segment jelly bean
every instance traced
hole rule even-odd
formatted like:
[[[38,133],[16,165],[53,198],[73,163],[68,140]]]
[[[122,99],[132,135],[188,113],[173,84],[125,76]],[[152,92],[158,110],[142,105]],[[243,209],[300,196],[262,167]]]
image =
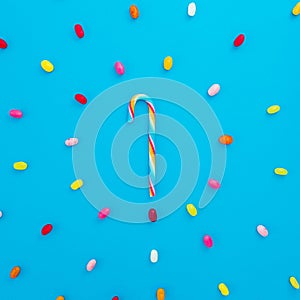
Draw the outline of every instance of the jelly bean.
[[[122,75],[124,74],[125,70],[124,66],[121,62],[117,61],[114,66],[117,73],[117,74]]]
[[[294,7],[292,11],[292,14],[296,16],[300,14],[300,2],[298,2]]]
[[[173,60],[171,56],[168,56],[164,58],[164,62],[163,63],[164,69],[168,71],[172,68],[173,64]]]
[[[52,231],[53,227],[51,224],[47,224],[43,226],[41,230],[41,234],[43,235],[47,235],[48,234]]]
[[[21,269],[19,266],[14,266],[16,267],[13,267],[10,273],[10,278],[14,279],[18,277],[20,273]]]
[[[219,141],[221,144],[228,145],[232,144],[233,140],[232,136],[228,135],[222,135],[221,137],[220,135]]]
[[[20,161],[21,162],[16,162],[13,164],[13,168],[16,170],[21,171],[26,170],[28,166],[26,162]]]
[[[55,299],[58,300],[64,300],[65,299],[64,296],[59,296]]]
[[[83,28],[80,24],[76,24],[74,27],[75,32],[78,37],[79,38],[83,38],[84,36],[84,32]]]
[[[189,2],[188,9],[188,15],[191,17],[195,16],[196,10],[196,4],[195,2],[191,2],[190,4]]]
[[[152,249],[154,250],[151,250],[150,256],[150,260],[152,263],[156,263],[158,260],[158,251],[156,249]]]
[[[74,96],[75,100],[84,105],[85,104],[87,103],[87,98],[82,94],[77,94]]]
[[[78,179],[74,181],[70,186],[72,190],[77,190],[83,186],[83,181],[80,179]]]
[[[220,184],[217,180],[213,179],[209,179],[208,181],[208,185],[212,188],[214,189],[218,189],[220,188]]]
[[[220,291],[223,296],[228,296],[229,294],[229,290],[227,286],[223,283],[220,283],[218,286],[218,287]]]
[[[245,38],[245,35],[243,34],[241,34],[237,36],[234,41],[234,46],[237,47],[241,46],[244,42]]]
[[[208,95],[212,97],[219,93],[220,89],[220,85],[218,84],[213,84],[208,90]]]
[[[163,288],[159,288],[156,293],[157,299],[158,300],[164,300],[165,298],[165,290]]]
[[[205,235],[203,238],[203,243],[204,243],[206,247],[211,248],[213,246],[213,242],[212,238],[208,235]]]
[[[286,176],[288,174],[288,170],[284,168],[275,168],[274,171],[275,174],[282,176]]]
[[[191,216],[195,217],[197,215],[197,211],[196,207],[192,204],[187,204],[186,207],[187,211]]]
[[[14,118],[22,118],[23,114],[22,111],[15,109],[13,109],[9,111],[9,115]]]
[[[6,49],[7,47],[7,42],[3,39],[0,38],[0,49]]]
[[[3,213],[0,209],[0,218],[4,217],[3,216]]]
[[[261,225],[258,225],[257,227],[257,231],[261,236],[266,237],[268,236],[268,231],[265,226]]]
[[[53,71],[54,70],[54,66],[51,62],[47,60],[43,60],[42,62],[41,60],[41,66],[43,70],[49,73]]]
[[[157,213],[155,209],[153,208],[151,208],[148,213],[149,220],[152,222],[156,222],[157,220]]]
[[[95,268],[96,264],[97,263],[95,259],[91,259],[87,264],[86,266],[86,270],[90,272],[91,271]]]
[[[299,284],[297,280],[294,276],[291,276],[289,279],[290,283],[292,286],[293,287],[296,289],[299,289]]]
[[[110,213],[110,209],[108,208],[104,208],[98,213],[98,217],[101,219],[105,219]]]
[[[76,138],[70,138],[66,140],[65,143],[66,146],[70,147],[78,144],[78,139]]]
[[[130,14],[130,15],[133,19],[137,19],[139,16],[139,11],[137,6],[135,5],[131,5],[129,10]]]
[[[117,296],[115,296],[111,299],[114,300],[119,300],[119,297]]]
[[[273,105],[267,108],[267,113],[270,114],[274,114],[280,111],[280,106],[278,105]]]

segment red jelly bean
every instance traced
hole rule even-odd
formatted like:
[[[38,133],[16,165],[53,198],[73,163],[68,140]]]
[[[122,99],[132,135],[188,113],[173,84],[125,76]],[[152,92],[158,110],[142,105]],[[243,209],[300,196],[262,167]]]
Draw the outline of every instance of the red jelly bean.
[[[213,242],[212,238],[208,235],[206,235],[203,237],[203,241],[206,247],[211,248],[213,246]]]
[[[7,47],[7,42],[3,39],[0,38],[0,49],[6,49]]]
[[[75,97],[75,98],[79,103],[83,104],[83,105],[87,103],[87,99],[84,95],[80,94],[76,94]]]
[[[155,209],[153,208],[151,208],[148,213],[149,220],[152,222],[156,222],[157,220],[157,213]]]
[[[78,37],[79,38],[83,38],[84,36],[84,31],[81,25],[80,24],[76,24],[74,27],[75,32]]]
[[[234,41],[234,46],[237,47],[241,46],[243,43],[245,39],[245,35],[243,34],[241,34],[237,36]]]
[[[47,224],[45,225],[44,225],[41,231],[42,235],[46,235],[50,233],[52,231],[53,227],[51,224]]]
[[[117,296],[115,296],[111,299],[114,300],[119,300],[119,297]]]

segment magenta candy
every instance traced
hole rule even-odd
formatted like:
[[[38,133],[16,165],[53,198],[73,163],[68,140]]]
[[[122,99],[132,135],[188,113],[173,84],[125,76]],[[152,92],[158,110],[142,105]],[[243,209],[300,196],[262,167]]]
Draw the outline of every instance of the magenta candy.
[[[104,208],[99,212],[98,217],[101,219],[105,219],[110,213],[110,209],[108,208]]]
[[[118,61],[119,62],[116,62],[114,66],[115,66],[115,71],[116,69],[117,74],[122,75],[125,73],[125,69],[123,64],[122,63]]]
[[[208,235],[205,235],[203,238],[203,243],[204,243],[206,247],[211,248],[213,246],[213,242],[212,238]]]
[[[148,213],[149,220],[152,222],[156,222],[157,220],[157,213],[155,209],[153,208],[151,208]]]
[[[220,184],[217,180],[213,179],[209,179],[208,181],[208,185],[212,188],[214,189],[218,189],[220,188]]]
[[[16,118],[22,118],[23,114],[22,111],[15,109],[11,109],[9,113],[11,117]]]

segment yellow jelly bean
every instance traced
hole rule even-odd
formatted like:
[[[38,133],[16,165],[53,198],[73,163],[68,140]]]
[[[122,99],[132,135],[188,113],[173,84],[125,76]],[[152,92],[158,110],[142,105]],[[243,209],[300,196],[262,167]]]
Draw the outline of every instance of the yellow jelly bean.
[[[223,296],[227,296],[229,295],[229,291],[228,288],[224,283],[220,283],[218,286],[218,287],[220,291]]]
[[[22,171],[27,169],[27,165],[28,166],[26,162],[19,161],[21,162],[16,162],[13,164],[13,168],[16,170]]]
[[[54,66],[51,62],[47,60],[43,60],[42,62],[41,60],[41,66],[43,70],[49,73],[53,71],[54,70]]]
[[[274,114],[280,111],[280,106],[278,105],[273,105],[267,108],[267,113],[270,114]]]
[[[299,289],[299,284],[296,278],[292,276],[291,276],[289,280],[291,285],[292,285],[292,287],[296,288],[294,289]]]
[[[78,179],[74,181],[70,186],[72,190],[77,190],[83,186],[83,181],[80,179]]]
[[[297,16],[298,15],[300,14],[300,2],[298,2],[294,7],[292,11],[293,15]]]
[[[197,211],[196,207],[192,204],[187,204],[186,207],[187,211],[190,215],[194,217],[195,216],[197,215]]]
[[[288,174],[288,170],[284,168],[275,168],[274,171],[275,174],[282,176],[286,176]]]
[[[168,57],[165,57],[163,65],[165,70],[169,71],[172,67],[173,65],[173,60],[171,56],[166,56]]]

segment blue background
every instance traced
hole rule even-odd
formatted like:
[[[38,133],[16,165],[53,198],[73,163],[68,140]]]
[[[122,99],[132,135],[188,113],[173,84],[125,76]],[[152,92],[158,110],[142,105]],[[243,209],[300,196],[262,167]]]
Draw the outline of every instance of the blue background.
[[[66,300],[110,299],[117,294],[121,300],[154,300],[156,289],[162,286],[166,291],[166,299],[222,299],[216,285],[223,281],[229,286],[231,299],[255,300],[276,299],[297,299],[300,293],[289,285],[289,276],[300,277],[299,201],[298,197],[299,167],[299,89],[300,45],[299,34],[300,18],[290,15],[296,1],[211,1],[207,0],[197,1],[197,15],[191,19],[186,14],[188,1],[170,0],[136,1],[141,13],[139,20],[131,20],[128,11],[131,1],[62,0],[24,1],[1,1],[0,36],[8,42],[8,49],[0,51],[0,118],[1,130],[0,181],[1,185],[0,208],[4,214],[0,222],[0,299],[48,300],[64,294]],[[83,93],[91,100],[103,90],[121,81],[144,76],[159,76],[178,80],[190,86],[206,97],[217,115],[226,133],[231,134],[235,140],[228,150],[227,169],[221,189],[209,206],[199,212],[197,218],[190,218],[183,206],[172,215],[154,224],[134,225],[107,219],[102,223],[98,220],[96,211],[79,191],[73,192],[68,186],[74,179],[71,150],[64,145],[64,140],[71,136],[84,108],[73,99],[74,93]],[[47,75],[39,66],[42,59],[48,59],[55,64],[55,72]],[[214,83],[221,83],[221,93],[212,99],[206,95],[207,88]],[[163,58],[170,54],[174,60],[174,67],[169,73],[162,68]],[[13,170],[12,163],[20,160],[28,162],[28,170],[19,173]],[[119,78],[112,66],[118,60],[122,61],[126,69],[125,75]],[[202,243],[202,236],[208,232],[215,242],[213,249],[206,249]],[[83,25],[86,35],[81,41],[74,34],[73,27],[77,22]],[[264,224],[269,230],[269,238],[263,239],[255,231],[257,224]],[[267,115],[265,109],[272,104],[281,104],[282,111],[274,116]],[[246,33],[246,42],[239,48],[232,47],[233,40],[240,33]],[[149,253],[152,248],[159,249],[160,261],[153,266],[149,260]],[[20,120],[9,118],[8,111],[13,108],[21,109],[25,116]],[[50,235],[42,237],[39,231],[45,223],[53,223],[54,229]],[[15,280],[9,279],[9,272],[14,265],[21,265],[21,275]],[[84,267],[90,258],[97,258],[98,264],[93,272],[87,273]],[[273,174],[273,168],[282,166],[289,170],[288,177],[278,177]],[[198,203],[200,193],[193,195],[189,202]],[[141,139],[132,151],[145,147]],[[161,152],[166,151],[169,143],[162,141]],[[146,160],[142,157],[139,165],[146,166]],[[142,173],[146,171],[135,166],[136,170]],[[196,129],[191,121],[191,132]],[[141,106],[140,112],[147,110]]]

